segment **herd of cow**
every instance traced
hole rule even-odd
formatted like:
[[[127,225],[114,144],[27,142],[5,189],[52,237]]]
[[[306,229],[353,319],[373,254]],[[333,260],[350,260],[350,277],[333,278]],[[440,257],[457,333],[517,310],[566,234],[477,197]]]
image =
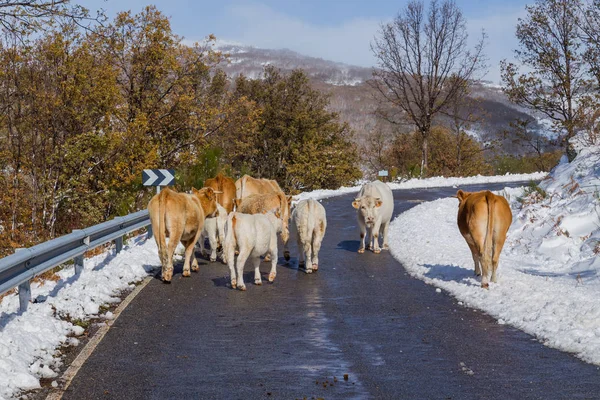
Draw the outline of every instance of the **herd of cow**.
[[[221,259],[230,268],[231,287],[246,290],[243,278],[244,266],[249,258],[255,270],[254,283],[261,286],[262,281],[259,269],[261,256],[271,263],[269,283],[275,280],[278,255],[278,234],[284,245],[284,258],[290,260],[288,245],[290,224],[296,232],[299,254],[299,268],[309,274],[319,269],[319,252],[327,224],[325,208],[318,202],[311,199],[299,201],[292,209],[292,196],[286,195],[275,180],[258,179],[245,175],[236,181],[219,173],[215,178],[207,180],[202,190],[192,189],[192,193],[182,193],[166,188],[149,200],[148,209],[162,267],[162,280],[167,283],[171,281],[173,273],[173,258],[176,246],[180,241],[185,248],[185,258],[183,266],[183,276],[190,276],[190,271],[198,271],[199,267],[194,254],[195,245],[199,242],[203,253],[212,261],[216,261],[218,248],[222,248]],[[505,199],[488,191],[470,193],[459,190],[456,196],[459,200],[458,226],[471,251],[475,266],[475,275],[482,275],[481,286],[485,288],[489,287],[488,272],[495,283],[498,261],[512,217],[509,205]],[[375,181],[364,184],[351,206],[356,208],[361,240],[358,251],[363,254],[366,248],[380,254],[379,235],[383,237],[383,249],[389,249],[388,230],[393,213],[394,203],[392,191],[385,183]],[[209,240],[210,254],[206,254],[205,239]]]

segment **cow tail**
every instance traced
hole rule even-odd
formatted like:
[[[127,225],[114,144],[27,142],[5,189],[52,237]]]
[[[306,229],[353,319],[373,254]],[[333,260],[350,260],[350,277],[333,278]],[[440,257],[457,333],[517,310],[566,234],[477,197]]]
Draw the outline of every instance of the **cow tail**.
[[[488,213],[487,223],[486,234],[484,242],[484,247],[482,257],[482,266],[485,265],[485,270],[481,273],[487,273],[487,271],[491,270],[492,258],[493,258],[494,246],[493,241],[494,217],[495,199],[493,193],[487,191],[485,196],[486,198]]]
[[[158,217],[156,220],[157,224],[157,228],[154,233],[155,234],[158,247],[159,255],[160,260],[163,265],[167,262],[167,258],[166,231],[167,227],[166,220],[166,203],[167,191],[165,190],[159,193],[158,200]]]
[[[237,246],[237,242],[235,232],[235,228],[237,220],[236,219],[236,212],[233,212],[228,215],[226,226],[226,231],[225,244],[224,248],[227,260],[233,262],[235,254],[235,250]]]
[[[316,213],[317,211],[314,203],[317,201],[309,199],[307,203],[307,213],[305,214],[307,218],[306,222],[307,228],[307,238],[302,238],[310,242],[312,247],[316,232],[315,231],[315,225]]]

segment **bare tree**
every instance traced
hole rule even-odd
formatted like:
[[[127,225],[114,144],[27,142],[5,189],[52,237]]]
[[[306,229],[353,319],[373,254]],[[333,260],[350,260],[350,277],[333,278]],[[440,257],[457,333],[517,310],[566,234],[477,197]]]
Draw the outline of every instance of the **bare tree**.
[[[17,37],[21,37],[33,31],[41,30],[50,25],[51,22],[57,18],[63,18],[72,21],[85,28],[87,28],[84,21],[92,22],[102,18],[100,11],[97,17],[91,18],[87,9],[79,5],[72,5],[69,0],[0,0],[0,26],[6,32]]]
[[[588,64],[590,73],[595,77],[597,86],[600,86],[600,0],[594,0],[587,3],[585,7],[581,3],[581,16],[580,27],[583,35],[583,39],[587,46],[583,57]]]
[[[458,96],[464,93],[464,88],[486,68],[483,50],[486,37],[484,31],[473,49],[469,49],[467,41],[466,21],[461,11],[452,0],[431,1],[427,10],[422,0],[411,0],[403,11],[390,23],[383,25],[371,48],[378,62],[378,67],[373,73],[375,78],[372,83],[383,100],[392,104],[398,112],[382,116],[392,122],[397,123],[399,119],[410,120],[422,138],[422,162],[421,175],[427,172],[428,145],[433,119]]]
[[[570,162],[577,156],[570,140],[581,126],[586,113],[596,105],[596,96],[591,92],[592,82],[584,60],[585,48],[581,38],[581,0],[538,0],[534,5],[526,7],[527,17],[519,20],[516,35],[520,43],[520,50],[515,50],[516,58],[531,71],[523,75],[515,64],[503,61],[501,65],[504,90],[510,100],[520,105],[540,112],[554,122],[554,130],[561,135]]]

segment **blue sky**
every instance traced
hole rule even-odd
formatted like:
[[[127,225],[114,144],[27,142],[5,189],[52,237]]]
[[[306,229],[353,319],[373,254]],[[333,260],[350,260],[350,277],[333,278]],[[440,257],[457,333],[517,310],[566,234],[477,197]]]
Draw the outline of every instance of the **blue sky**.
[[[233,41],[264,48],[287,48],[304,54],[362,66],[374,66],[374,61],[369,46],[381,23],[388,21],[406,4],[406,0],[362,0],[264,0],[256,1],[234,0],[189,1],[179,0],[156,0],[152,2],[141,0],[71,0],[90,9],[104,8],[112,17],[117,11],[130,10],[137,12],[147,5],[153,4],[171,18],[173,30],[190,41],[197,41],[212,33],[222,40]],[[498,64],[502,58],[512,59],[512,51],[517,44],[514,34],[517,19],[524,16],[525,4],[533,2],[510,0],[455,0],[467,18],[470,37],[477,37],[483,27],[489,37],[486,51],[490,66],[486,79],[496,82],[500,79]]]

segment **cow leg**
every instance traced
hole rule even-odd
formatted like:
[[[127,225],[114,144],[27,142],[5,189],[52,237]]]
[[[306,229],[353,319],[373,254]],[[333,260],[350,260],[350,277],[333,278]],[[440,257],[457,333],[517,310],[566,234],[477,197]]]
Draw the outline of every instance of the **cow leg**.
[[[312,243],[312,267],[313,271],[317,271],[318,269],[319,260],[318,256],[320,249],[323,237],[323,232],[317,231],[316,230],[313,234]]]
[[[209,261],[214,262],[216,261],[218,243],[216,235],[212,232],[211,232],[208,237],[211,251],[210,254]]]
[[[255,285],[262,285],[262,282],[260,270],[260,257],[252,257],[252,259],[254,270],[254,281]]]
[[[297,244],[299,256],[298,257],[298,268],[300,269],[305,267],[305,256],[304,254],[302,241],[299,232],[297,235]]]
[[[495,283],[497,282],[497,276],[496,274],[499,261],[500,254],[502,250],[505,240],[505,234],[503,238],[498,235],[493,239],[495,239],[494,244],[494,253],[492,257],[492,270],[491,281]]]
[[[237,261],[237,286],[240,290],[245,291],[246,287],[244,282],[243,275],[245,263],[249,256],[251,251],[247,249],[239,248],[239,255]]]
[[[377,254],[381,252],[381,249],[379,245],[379,234],[381,225],[381,221],[376,221],[375,224],[372,229],[373,243],[373,252]]]
[[[389,221],[383,224],[382,225],[382,229],[381,229],[383,237],[383,249],[385,250],[389,250],[389,245],[388,236],[389,226],[390,222]]]
[[[162,274],[162,278],[164,283],[170,283],[172,278],[173,272],[173,259],[174,253],[178,243],[179,243],[183,232],[183,229],[175,224],[171,229],[171,230],[167,247],[167,261],[166,265],[163,265]]]
[[[360,234],[361,242],[359,246],[358,253],[364,253],[365,249],[365,241],[367,233],[367,230],[363,220],[362,222],[359,216],[359,220]]]
[[[235,260],[234,251],[232,247],[230,254],[229,252],[225,258],[228,260],[226,261],[230,271],[230,277],[231,287],[235,289],[237,287],[237,283],[235,267]]]
[[[303,251],[306,262],[305,267],[305,272],[308,273],[312,273],[312,267],[313,263],[312,258],[312,247],[310,241],[306,241],[302,244],[303,247]]]
[[[185,250],[185,255],[183,267],[183,271],[182,276],[187,277],[191,276],[190,272],[191,258],[193,257],[196,262],[196,269],[197,267],[197,262],[193,256],[195,244],[195,240],[185,240],[187,241],[182,241],[183,246],[184,244]]]
[[[275,245],[274,249],[272,246],[270,253],[271,253],[271,268],[268,279],[271,283],[274,281],[277,273],[276,271],[277,263],[277,248]]]
[[[198,242],[197,242],[200,248],[201,252],[201,256],[206,258],[208,257],[207,252],[204,245],[205,240],[204,231],[201,234],[199,239]]]

